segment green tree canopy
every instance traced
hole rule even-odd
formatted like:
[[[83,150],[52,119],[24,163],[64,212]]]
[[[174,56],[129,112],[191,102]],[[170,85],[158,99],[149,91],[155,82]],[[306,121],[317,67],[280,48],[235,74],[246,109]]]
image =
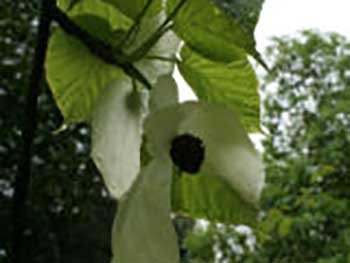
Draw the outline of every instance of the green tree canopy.
[[[269,132],[268,138],[265,142],[265,162],[268,181],[264,201],[265,214],[261,229],[264,234],[258,255],[266,262],[348,262],[350,258],[349,250],[350,246],[350,179],[349,175],[350,163],[349,159],[350,147],[350,41],[335,33],[322,34],[314,31],[303,31],[296,37],[275,38],[272,45],[266,51],[273,65],[271,72],[266,78],[264,89],[266,96],[264,124]]]

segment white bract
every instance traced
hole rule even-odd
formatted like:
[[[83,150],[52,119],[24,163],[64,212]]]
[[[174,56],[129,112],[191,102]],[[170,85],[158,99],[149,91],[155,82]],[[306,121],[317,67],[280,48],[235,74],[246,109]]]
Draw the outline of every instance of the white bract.
[[[130,190],[119,202],[117,216],[114,223],[112,234],[112,244],[114,257],[113,263],[179,263],[179,251],[177,243],[177,237],[170,218],[171,206],[170,202],[171,190],[171,164],[169,159],[164,158],[157,156],[147,166],[143,167],[136,182]]]
[[[150,100],[149,104],[150,112],[154,112],[161,109],[177,104],[179,100],[178,89],[177,85],[175,81],[171,75],[163,75],[158,78],[156,85],[155,84],[150,92]]]
[[[115,81],[106,88],[104,93],[100,96],[92,115],[92,157],[97,167],[100,171],[105,181],[106,185],[112,196],[118,199],[129,189],[139,173],[140,167],[140,152],[142,131],[143,119],[147,111],[148,95],[146,92],[141,92],[133,90],[131,79],[124,77]]]

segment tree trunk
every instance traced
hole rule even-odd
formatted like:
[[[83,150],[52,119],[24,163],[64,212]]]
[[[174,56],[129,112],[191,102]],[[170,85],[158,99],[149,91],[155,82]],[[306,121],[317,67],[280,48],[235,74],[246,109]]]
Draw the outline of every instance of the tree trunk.
[[[24,110],[24,115],[22,135],[23,142],[20,157],[18,168],[18,173],[15,179],[14,188],[13,219],[13,245],[11,253],[14,263],[23,263],[27,261],[24,251],[23,233],[25,229],[26,213],[26,203],[28,198],[29,186],[32,172],[31,165],[33,142],[34,137],[37,124],[37,101],[40,87],[40,83],[43,75],[43,69],[50,31],[51,18],[50,11],[55,3],[55,1],[49,0],[42,0],[38,35],[32,66],[32,70],[29,81]]]

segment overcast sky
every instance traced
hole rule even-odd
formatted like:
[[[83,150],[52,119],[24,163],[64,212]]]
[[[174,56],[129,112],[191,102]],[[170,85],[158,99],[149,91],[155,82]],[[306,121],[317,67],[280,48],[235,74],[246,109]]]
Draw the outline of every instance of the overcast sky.
[[[350,0],[265,0],[265,2],[256,31],[256,37],[258,50],[262,52],[268,43],[269,37],[274,36],[288,35],[293,34],[299,30],[313,28],[322,31],[335,31],[347,36],[350,37]]]

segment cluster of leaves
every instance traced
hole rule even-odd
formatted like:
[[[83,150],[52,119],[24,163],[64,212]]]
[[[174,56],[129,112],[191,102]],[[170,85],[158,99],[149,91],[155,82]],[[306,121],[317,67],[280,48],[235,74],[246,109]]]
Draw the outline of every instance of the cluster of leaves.
[[[53,8],[53,17],[59,25],[50,39],[46,62],[47,78],[54,97],[63,115],[65,123],[88,122],[92,129],[92,157],[113,197],[119,200],[119,207],[113,230],[113,244],[114,260],[121,262],[177,262],[179,258],[175,233],[170,221],[170,211],[185,213],[190,216],[231,223],[253,223],[257,212],[256,207],[263,183],[261,162],[244,129],[251,131],[259,131],[259,101],[256,76],[247,58],[248,53],[263,63],[255,48],[254,31],[263,1],[256,1],[248,4],[242,1],[232,2],[205,0],[137,0],[130,1],[112,0],[95,1],[91,0],[74,1],[58,0],[59,9]],[[199,171],[197,176],[173,174],[170,147],[175,138],[186,133],[203,142]],[[178,104],[176,82],[171,78],[175,64],[198,96],[200,102]],[[240,115],[243,126],[235,115]]]
[[[199,260],[199,262],[228,262],[234,258],[238,262],[323,262],[349,262],[350,198],[349,194],[350,184],[349,172],[350,128],[350,42],[339,34],[331,33],[325,34],[313,31],[305,31],[294,37],[280,37],[273,39],[273,43],[267,50],[267,56],[272,67],[264,82],[265,105],[263,121],[269,133],[264,143],[264,152],[267,181],[263,199],[262,219],[255,233],[257,239],[253,253],[246,248],[242,256],[231,248],[229,241],[218,251],[214,249],[221,243],[213,237],[222,235],[223,229],[215,230],[215,226],[211,226],[207,231],[192,234],[185,241],[190,260]],[[215,261],[217,255],[224,254],[228,249],[233,255]],[[235,238],[236,234],[226,230],[224,234],[231,238]],[[245,241],[237,243],[244,248]],[[203,252],[210,250],[209,256]]]

